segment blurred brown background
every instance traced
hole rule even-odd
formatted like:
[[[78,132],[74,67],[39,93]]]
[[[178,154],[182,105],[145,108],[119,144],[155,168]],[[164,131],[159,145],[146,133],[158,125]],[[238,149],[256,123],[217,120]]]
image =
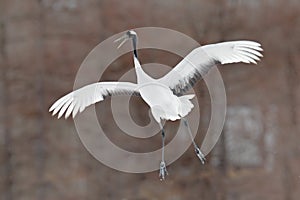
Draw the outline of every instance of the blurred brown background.
[[[69,200],[90,199],[160,199],[177,200],[181,199],[254,200],[298,200],[300,196],[300,147],[299,143],[300,101],[299,73],[300,53],[300,2],[296,0],[154,0],[150,1],[92,0],[0,0],[0,169],[0,199],[6,200],[25,199],[65,199]],[[112,35],[133,27],[156,26],[174,29],[190,36],[202,44],[213,43],[226,40],[246,39],[258,41],[264,46],[264,58],[257,66],[238,64],[220,67],[226,88],[228,101],[228,110],[225,127],[218,144],[208,156],[208,162],[204,166],[200,165],[191,147],[180,159],[168,167],[170,174],[165,182],[159,181],[157,172],[142,174],[126,174],[109,168],[94,159],[86,150],[79,139],[72,120],[57,120],[48,113],[49,106],[59,97],[72,89],[74,79],[78,68],[88,52],[100,42]],[[124,143],[117,138],[120,133],[110,121],[110,108],[106,107],[108,100],[97,107],[102,114],[108,116],[103,122],[118,143],[128,148],[132,146],[141,151],[150,146],[160,147],[160,135],[156,136],[145,145],[140,146],[137,139],[128,140]],[[210,119],[210,99],[205,85],[202,81],[196,88],[198,97],[201,103],[201,125],[197,137],[199,145]],[[124,66],[132,66],[130,55],[111,65],[104,78],[108,80],[115,80],[128,70]],[[160,58],[169,57],[163,52],[141,51],[140,56],[143,62],[160,62]],[[148,119],[148,114],[140,111],[137,107],[145,105],[140,101],[135,110],[140,119]],[[180,59],[175,57],[170,63],[175,64]],[[170,122],[167,132],[175,125]]]

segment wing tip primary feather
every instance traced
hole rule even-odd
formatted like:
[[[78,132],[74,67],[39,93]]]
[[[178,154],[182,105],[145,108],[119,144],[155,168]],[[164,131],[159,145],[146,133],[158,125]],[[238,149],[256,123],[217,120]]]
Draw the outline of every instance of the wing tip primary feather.
[[[257,64],[257,63],[263,56],[261,52],[263,51],[263,50],[260,43],[255,41],[245,40],[239,40],[237,41],[231,41],[214,44],[205,46],[203,47],[207,49],[208,54],[215,59],[215,61],[221,64],[225,64],[236,63],[240,62],[250,64]]]
[[[52,112],[54,108],[53,105],[48,109],[48,112]]]
[[[246,40],[245,41],[241,41],[237,43],[234,47],[234,49],[236,49],[238,54],[246,59],[249,62],[245,62],[246,63],[256,64],[257,66],[257,61],[260,61],[263,56],[263,54],[261,53],[263,50],[260,43],[254,41],[250,41]],[[241,62],[244,62],[242,59]]]

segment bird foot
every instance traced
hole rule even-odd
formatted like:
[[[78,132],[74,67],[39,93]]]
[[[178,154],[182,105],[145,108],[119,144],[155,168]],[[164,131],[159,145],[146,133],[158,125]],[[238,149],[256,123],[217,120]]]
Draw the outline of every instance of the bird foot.
[[[195,152],[197,156],[200,160],[202,164],[204,164],[206,160],[204,155],[199,148],[199,147],[196,146],[195,148]]]
[[[160,170],[159,175],[161,182],[163,179],[164,181],[167,174],[168,176],[167,168],[166,170],[166,165],[164,161],[161,161],[160,166]]]

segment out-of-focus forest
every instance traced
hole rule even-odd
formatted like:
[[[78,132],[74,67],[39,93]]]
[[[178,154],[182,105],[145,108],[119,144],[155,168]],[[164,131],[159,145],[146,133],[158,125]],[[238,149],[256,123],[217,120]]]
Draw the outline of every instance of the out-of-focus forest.
[[[253,200],[298,200],[300,196],[300,137],[299,133],[300,115],[300,67],[300,2],[296,0],[156,0],[149,1],[93,0],[0,0],[0,199],[6,200],[59,199],[73,200],[86,199],[134,199],[139,200],[154,199]],[[110,169],[93,158],[82,145],[76,132],[72,119],[58,120],[48,113],[49,106],[62,95],[72,90],[77,70],[89,51],[99,43],[112,35],[133,27],[155,26],[173,29],[188,35],[202,44],[214,43],[229,40],[247,39],[260,42],[264,49],[264,58],[256,65],[235,64],[220,67],[227,93],[228,109],[224,130],[218,144],[207,157],[208,162],[204,165],[199,164],[192,147],[178,160],[168,167],[169,175],[166,181],[160,183],[157,171],[143,174],[129,174]],[[109,100],[97,105],[98,112],[105,116],[102,122],[111,133],[111,139],[127,148],[133,147],[141,151],[146,148],[160,148],[160,135],[150,138],[145,145],[139,145],[138,139],[127,139],[125,144],[119,137],[122,133],[111,123],[111,114]],[[201,82],[195,88],[200,103],[201,121],[196,140],[200,145],[210,118],[210,99],[205,83]],[[131,54],[112,64],[101,79],[116,80],[132,66]],[[141,50],[139,56],[143,62],[159,62],[170,57],[169,63],[175,65],[178,60],[164,52]],[[146,107],[140,100],[132,110],[142,119],[148,119],[148,114],[140,111],[139,106]],[[168,133],[177,124],[169,123],[166,132]],[[169,133],[167,140],[173,139]]]

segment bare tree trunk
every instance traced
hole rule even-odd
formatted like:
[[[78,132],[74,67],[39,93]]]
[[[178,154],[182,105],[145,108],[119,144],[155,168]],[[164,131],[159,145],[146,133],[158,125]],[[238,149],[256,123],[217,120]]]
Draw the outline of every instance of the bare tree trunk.
[[[288,102],[290,118],[289,119],[290,127],[288,127],[290,140],[286,141],[285,143],[285,147],[282,151],[282,180],[284,188],[284,192],[285,200],[290,200],[292,199],[293,189],[293,185],[292,187],[293,181],[292,174],[290,165],[291,161],[290,155],[293,150],[293,145],[295,145],[291,142],[294,141],[294,133],[297,133],[297,101],[295,91],[296,91],[297,81],[298,77],[297,72],[293,58],[292,50],[290,49],[289,49],[286,56],[287,63],[286,70],[287,90],[288,88],[287,102]]]
[[[11,114],[9,108],[10,96],[8,88],[9,88],[9,82],[7,79],[8,69],[8,65],[6,52],[5,48],[6,46],[5,25],[4,21],[0,21],[0,37],[1,35],[0,42],[0,53],[2,58],[2,62],[0,63],[1,67],[1,75],[2,87],[0,91],[1,92],[2,90],[2,94],[0,95],[1,101],[1,113],[2,111],[1,119],[2,123],[3,121],[4,141],[4,159],[5,163],[4,172],[4,198],[7,200],[12,200],[13,198],[13,193],[12,189],[13,185],[13,180],[12,157],[12,149],[11,151],[12,146],[10,128]]]
[[[37,44],[39,51],[37,55],[37,61],[38,65],[37,70],[37,79],[35,80],[36,84],[37,109],[38,114],[37,125],[38,126],[36,139],[35,142],[36,171],[38,180],[36,195],[37,199],[45,199],[45,193],[44,174],[45,168],[46,154],[45,129],[46,131],[45,122],[45,114],[46,109],[45,100],[44,73],[44,65],[45,67],[44,56],[45,29],[44,24],[45,24],[44,15],[44,11],[43,6],[40,1],[39,25],[39,33],[40,35]]]

